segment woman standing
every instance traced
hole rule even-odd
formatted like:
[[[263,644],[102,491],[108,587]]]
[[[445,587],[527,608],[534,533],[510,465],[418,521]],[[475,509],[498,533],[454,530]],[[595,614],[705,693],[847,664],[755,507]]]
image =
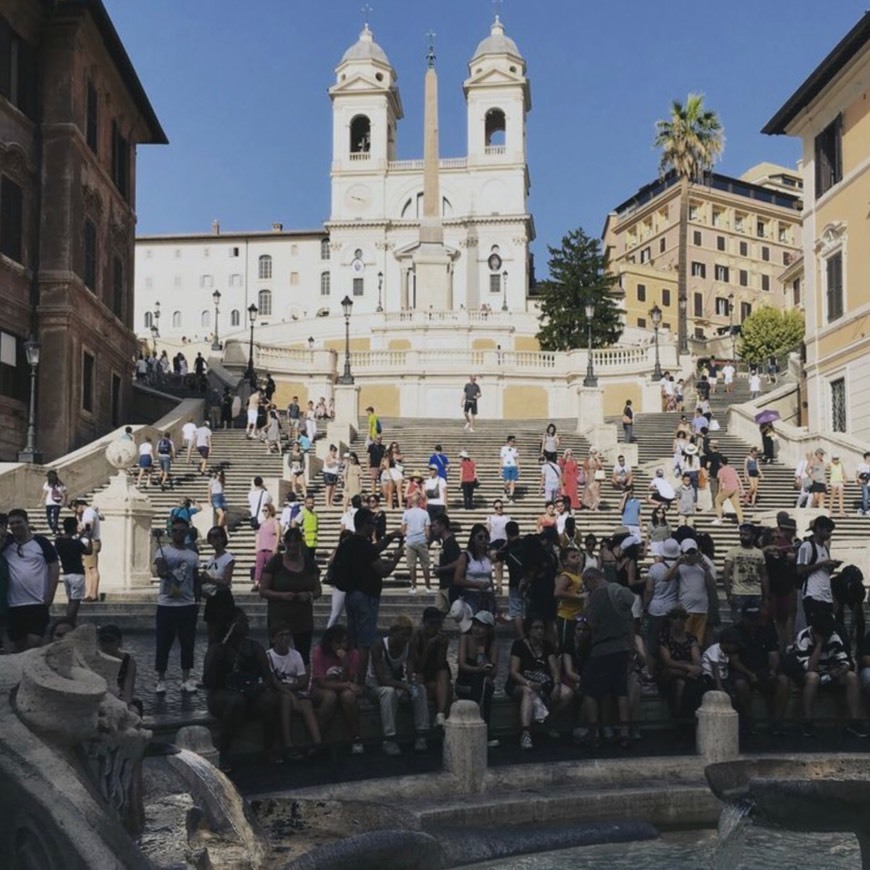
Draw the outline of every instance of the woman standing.
[[[452,587],[458,591],[457,597],[461,598],[470,606],[473,613],[484,610],[494,614],[496,609],[493,587],[493,565],[489,553],[489,535],[484,524],[476,523],[471,528],[467,548],[460,556],[456,564]]]
[[[761,473],[757,447],[752,447],[744,462],[744,482],[747,491],[746,496],[746,503],[750,506],[755,506],[757,499],[759,482],[765,478],[762,472]]]
[[[387,452],[389,459],[389,472],[393,488],[393,496],[396,508],[401,508],[402,495],[404,488],[404,457],[398,442],[392,441]]]
[[[262,514],[264,518],[256,533],[255,544],[256,551],[254,580],[252,592],[259,592],[262,574],[267,563],[278,551],[279,543],[281,539],[281,529],[280,522],[273,504],[269,502],[262,506]]]
[[[604,473],[602,461],[596,448],[590,448],[589,455],[583,464],[585,473],[585,485],[581,501],[583,506],[592,511],[598,511],[601,499],[600,492],[600,480]]]
[[[235,604],[231,589],[236,557],[227,550],[228,540],[226,530],[222,525],[216,525],[210,529],[207,535],[207,541],[215,553],[201,566],[200,574],[203,598],[206,598],[203,617],[208,629],[208,644],[220,643],[233,617]]]
[[[775,447],[774,440],[775,428],[773,423],[765,423],[760,426],[760,433],[762,442],[763,462],[768,465],[773,462],[775,458]]]
[[[390,464],[389,451],[387,451],[381,461],[380,468],[380,476],[381,492],[385,507],[388,510],[393,508],[394,494],[395,496],[394,484]]]
[[[699,483],[699,479],[701,467],[700,458],[698,454],[698,447],[693,443],[688,443],[683,447],[680,465],[680,475],[688,474],[693,488],[695,492],[695,501],[697,498]]]
[[[579,468],[571,449],[567,448],[564,452],[559,464],[561,471],[562,494],[570,498],[572,511],[579,509],[580,505],[578,482]]]
[[[350,506],[352,498],[357,495],[361,495],[361,474],[362,470],[357,453],[352,451],[347,456],[344,466],[343,479],[343,483],[344,505],[346,509]]]
[[[459,456],[461,461],[460,466],[460,483],[463,496],[463,505],[465,510],[474,510],[474,491],[477,485],[477,479],[476,466],[467,451],[461,449]]]
[[[55,535],[59,534],[59,518],[61,510],[67,503],[67,488],[60,479],[55,470],[49,470],[42,488],[44,495],[44,502],[47,524]]]
[[[473,615],[470,630],[460,635],[458,654],[458,674],[456,682],[456,693],[459,698],[465,698],[475,701],[479,706],[481,718],[488,726],[490,719],[491,703],[494,692],[494,679],[498,669],[499,650],[495,640],[495,622],[492,614],[487,611],[481,611]],[[499,740],[489,740],[488,747],[498,746]]]
[[[838,502],[839,511],[837,515],[842,517],[846,515],[844,508],[844,489],[846,477],[845,468],[837,455],[831,457],[831,462],[827,465],[829,489],[830,493],[829,500],[829,511],[830,515],[834,516],[834,507],[835,501]]]
[[[267,620],[270,627],[282,623],[288,626],[294,639],[296,648],[308,665],[313,629],[313,601],[321,596],[322,590],[317,566],[304,545],[299,527],[290,527],[284,536],[285,552],[273,556],[266,565],[263,571],[260,584],[260,594],[267,602]]]
[[[225,477],[223,469],[217,467],[213,472],[208,487],[209,501],[216,515],[216,526],[226,529],[227,524],[227,510],[226,499],[224,491],[225,485]]]
[[[305,428],[307,437],[312,445],[316,439],[317,429],[317,423],[313,401],[308,401],[305,413]]]
[[[326,507],[332,507],[334,503],[335,490],[340,476],[341,466],[337,448],[335,444],[330,444],[327,454],[323,461],[322,471],[322,475],[325,491],[325,501]]]
[[[665,541],[671,537],[671,528],[668,522],[666,509],[662,506],[658,506],[654,508],[647,526],[647,531],[650,554],[659,558],[662,554],[662,548]]]
[[[546,461],[555,463],[557,459],[560,442],[560,437],[557,433],[556,426],[550,422],[543,434],[541,441],[541,454]]]
[[[276,406],[272,403],[268,408],[266,416],[265,437],[265,448],[267,453],[276,454],[281,454],[280,425],[280,420]]]

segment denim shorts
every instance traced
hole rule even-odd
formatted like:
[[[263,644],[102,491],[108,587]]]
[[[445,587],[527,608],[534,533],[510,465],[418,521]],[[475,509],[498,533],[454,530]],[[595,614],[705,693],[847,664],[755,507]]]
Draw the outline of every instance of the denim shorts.
[[[347,593],[345,604],[349,632],[353,643],[357,649],[368,648],[374,643],[377,633],[377,624],[380,599],[357,590]]]
[[[510,588],[508,596],[508,614],[509,618],[514,619],[520,618],[521,619],[525,617],[525,600],[517,588]]]
[[[502,476],[504,481],[508,482],[517,481],[519,478],[519,468],[516,466],[507,466],[502,468]]]

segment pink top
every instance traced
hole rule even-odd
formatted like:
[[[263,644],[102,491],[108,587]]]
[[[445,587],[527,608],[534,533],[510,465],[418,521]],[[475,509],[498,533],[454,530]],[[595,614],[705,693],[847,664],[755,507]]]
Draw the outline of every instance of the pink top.
[[[257,532],[256,539],[256,547],[257,551],[266,550],[274,552],[276,550],[281,530],[279,522],[274,518],[268,518],[260,527]]]
[[[469,459],[463,459],[460,464],[460,483],[472,483],[476,478],[476,467],[474,461]]]
[[[721,466],[717,474],[717,478],[721,487],[726,491],[740,490],[740,484],[738,474],[735,468],[730,465]]]
[[[343,661],[335,654],[325,653],[318,643],[313,649],[311,654],[312,676],[313,680],[322,679],[345,681],[352,681],[359,675],[359,653],[355,649],[347,652]]]

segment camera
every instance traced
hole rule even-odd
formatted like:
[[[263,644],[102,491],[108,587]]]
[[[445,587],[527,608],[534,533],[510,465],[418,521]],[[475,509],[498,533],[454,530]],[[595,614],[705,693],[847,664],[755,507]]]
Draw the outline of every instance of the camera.
[[[164,531],[159,528],[154,528],[151,533],[152,537],[160,541],[164,535]]]

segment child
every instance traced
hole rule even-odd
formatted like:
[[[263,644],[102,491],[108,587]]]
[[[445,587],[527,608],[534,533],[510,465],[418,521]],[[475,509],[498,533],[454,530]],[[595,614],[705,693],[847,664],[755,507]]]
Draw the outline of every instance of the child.
[[[734,691],[729,672],[730,656],[739,651],[739,634],[737,629],[732,626],[723,630],[719,643],[712,644],[702,655],[702,666],[704,677],[708,690],[717,690],[733,696]]]
[[[691,525],[690,518],[694,516],[695,512],[696,495],[689,473],[683,473],[681,480],[681,484],[677,489],[677,501],[679,518],[682,524]]]
[[[271,633],[272,647],[266,652],[270,666],[280,686],[279,698],[282,734],[286,752],[291,759],[298,759],[302,757],[302,753],[293,750],[291,722],[293,712],[300,714],[312,743],[318,748],[322,742],[321,735],[309,692],[310,676],[300,653],[291,646],[291,633],[288,627],[279,623],[274,626]]]
[[[630,534],[641,540],[640,521],[641,501],[634,496],[634,487],[631,485],[625,487],[623,497],[620,505],[622,516],[621,520],[623,525],[627,528]]]
[[[647,529],[649,546],[650,553],[654,556],[661,556],[663,543],[671,537],[671,528],[668,522],[666,508],[659,506],[653,510]]]
[[[82,556],[92,554],[91,541],[86,537],[78,537],[77,532],[78,519],[74,516],[64,518],[62,526],[64,532],[56,538],[55,545],[62,568],[62,578],[67,597],[67,617],[75,624],[80,605],[85,596],[85,571]]]

